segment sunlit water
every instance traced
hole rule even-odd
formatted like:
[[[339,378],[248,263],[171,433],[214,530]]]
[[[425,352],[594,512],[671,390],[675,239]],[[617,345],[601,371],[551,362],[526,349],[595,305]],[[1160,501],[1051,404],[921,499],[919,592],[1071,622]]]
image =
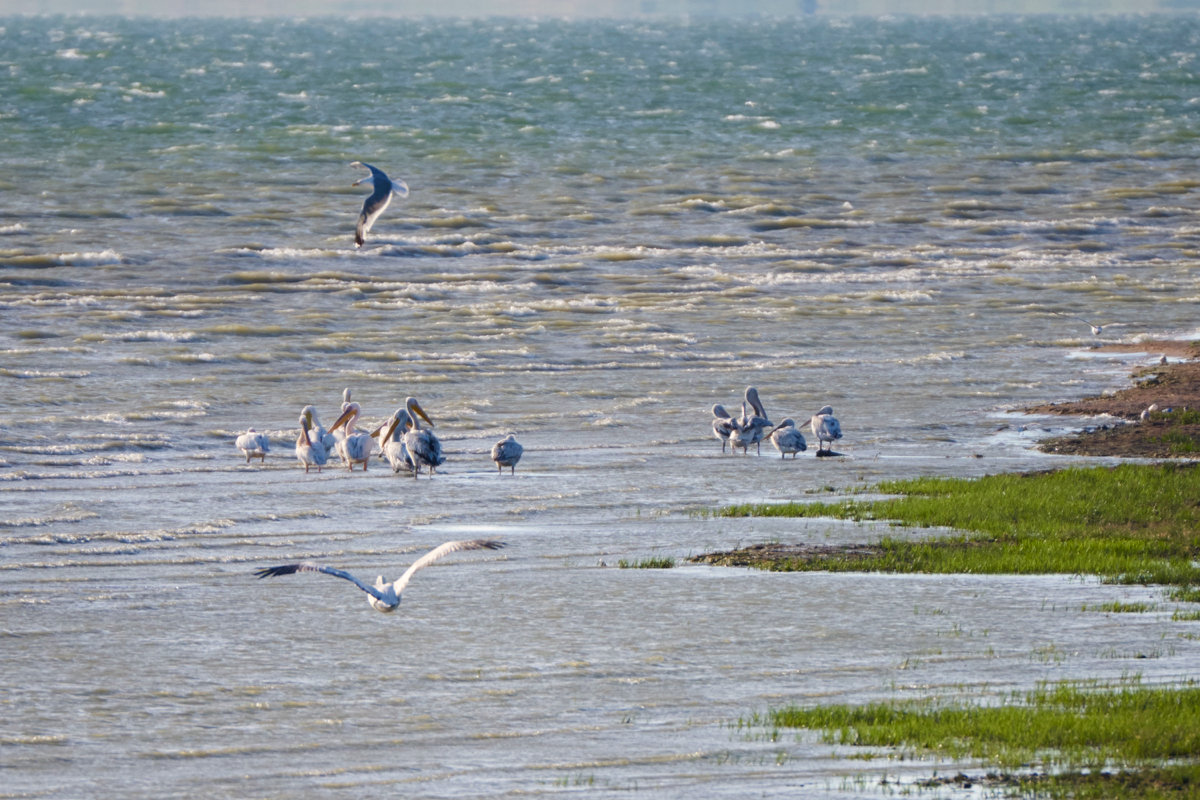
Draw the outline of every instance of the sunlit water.
[[[1196,335],[1200,21],[1155,17],[667,24],[466,22],[139,22],[117,19],[5,19],[0,33],[0,542],[0,797],[350,797],[369,791],[427,798],[565,794],[668,797],[853,796],[883,792],[878,782],[955,768],[932,761],[850,761],[817,740],[737,725],[772,706],[934,695],[994,699],[1044,680],[1129,676],[1168,682],[1194,673],[1197,634],[1153,588],[1103,586],[1080,578],[775,574],[684,565],[690,555],[762,541],[856,542],[882,531],[829,521],[727,520],[702,514],[729,501],[801,499],[915,474],[974,475],[1071,463],[1032,451],[1036,439],[1071,422],[1013,414],[1025,405],[1111,390],[1156,354],[1097,358],[1085,319],[1109,323],[1100,341]],[[300,407],[313,402],[330,425],[349,386],[372,428],[409,395],[420,397],[449,453],[436,478],[406,479],[376,459],[367,473],[304,473],[292,453]],[[723,455],[708,426],[713,402],[738,410],[745,386],[757,386],[774,421],[832,404],[846,431],[836,459],[796,458]],[[388,578],[441,540],[479,536],[504,539],[502,552],[457,554],[417,575],[396,615],[378,615],[351,584],[315,574],[256,581],[254,568],[308,558]],[[379,165],[411,186],[355,252],[356,158]],[[527,449],[515,475],[498,475],[486,453],[509,430]],[[266,464],[245,465],[232,440],[249,425],[272,436]],[[1151,613],[1113,615],[1097,609],[1116,600],[1151,602]],[[676,559],[674,570],[619,569],[649,556]]]

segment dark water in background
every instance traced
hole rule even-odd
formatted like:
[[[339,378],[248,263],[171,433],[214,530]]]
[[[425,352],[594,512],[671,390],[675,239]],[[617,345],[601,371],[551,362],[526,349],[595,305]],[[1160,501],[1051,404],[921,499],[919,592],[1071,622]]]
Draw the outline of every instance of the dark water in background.
[[[1158,593],[1062,578],[776,575],[687,567],[665,571],[615,570],[618,559],[675,557],[762,540],[855,541],[876,532],[823,521],[712,520],[694,513],[729,501],[789,499],[919,473],[977,474],[1066,463],[1029,451],[1041,425],[1009,410],[1122,385],[1131,363],[1092,356],[1085,318],[1108,326],[1101,341],[1197,335],[1200,93],[1196,18],[996,18],[690,24],[377,21],[373,23],[4,19],[0,33],[0,658],[4,797],[341,796],[378,788],[423,797],[559,793],[736,796],[806,790],[835,797],[886,774],[931,771],[935,764],[830,760],[828,745],[748,737],[730,723],[771,705],[915,694],[991,694],[1044,679],[1190,675],[1196,634],[1160,611],[1112,617],[1086,607]],[[450,457],[435,480],[406,481],[385,469],[304,475],[291,454],[300,407],[313,402],[329,425],[348,386],[372,427],[412,394],[431,412]],[[803,418],[831,402],[846,429],[839,460],[722,457],[708,427],[712,402],[735,406],[746,384],[757,385],[772,418]],[[257,583],[251,569],[307,556],[388,577],[439,541],[479,534],[509,541],[499,556],[462,554],[418,576],[397,616],[376,615],[351,585],[311,574]],[[363,194],[353,159],[375,163],[410,184],[356,253],[351,233]],[[510,429],[527,447],[516,477],[499,479],[485,453]],[[273,437],[265,467],[245,467],[231,440],[249,425]]]

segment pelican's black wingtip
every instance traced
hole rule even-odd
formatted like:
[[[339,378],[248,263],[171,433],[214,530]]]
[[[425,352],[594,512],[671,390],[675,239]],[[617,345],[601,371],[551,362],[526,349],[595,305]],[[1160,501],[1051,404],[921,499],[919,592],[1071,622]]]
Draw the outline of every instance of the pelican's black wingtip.
[[[481,547],[492,550],[497,550],[505,547],[508,543],[498,540],[487,540],[480,542]]]
[[[257,569],[254,573],[257,578],[273,577],[295,573],[299,568],[300,564],[292,564],[288,565],[284,565]]]

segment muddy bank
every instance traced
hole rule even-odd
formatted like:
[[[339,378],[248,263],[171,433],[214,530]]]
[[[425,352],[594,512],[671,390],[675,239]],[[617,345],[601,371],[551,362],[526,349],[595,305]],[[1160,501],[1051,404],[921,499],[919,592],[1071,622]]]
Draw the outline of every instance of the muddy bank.
[[[1134,385],[1109,395],[1062,403],[1046,404],[1026,409],[1030,413],[1078,416],[1111,415],[1127,422],[1105,425],[1080,433],[1048,440],[1038,446],[1044,452],[1071,455],[1153,458],[1200,457],[1200,420],[1195,415],[1180,412],[1200,410],[1200,354],[1200,342],[1142,342],[1137,345],[1109,345],[1096,349],[1101,352],[1137,352],[1160,353],[1172,359],[1188,359],[1138,368],[1133,373]],[[1159,413],[1151,413],[1149,419],[1141,419],[1142,411],[1157,405]]]

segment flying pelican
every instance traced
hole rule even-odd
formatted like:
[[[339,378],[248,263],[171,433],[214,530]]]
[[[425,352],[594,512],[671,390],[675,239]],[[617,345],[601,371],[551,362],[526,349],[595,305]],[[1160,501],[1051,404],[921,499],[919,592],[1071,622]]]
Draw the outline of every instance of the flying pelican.
[[[328,452],[320,441],[314,441],[310,434],[312,424],[308,413],[302,413],[300,417],[301,432],[296,441],[295,450],[298,460],[304,465],[306,474],[311,466],[316,466],[319,472],[328,459]]]
[[[353,161],[350,166],[355,167],[365,167],[371,174],[354,182],[353,186],[369,182],[373,188],[372,194],[364,201],[355,232],[355,248],[361,247],[365,240],[365,234],[369,231],[376,220],[389,205],[393,196],[406,197],[410,190],[403,180],[391,180],[383,171],[372,165],[357,161]]]
[[[327,455],[334,450],[337,442],[337,437],[328,432],[321,423],[317,412],[314,406],[308,405],[302,409],[302,416],[304,416],[309,420],[310,437],[314,442],[319,444],[324,447]]]
[[[355,402],[349,402],[346,408],[329,430],[332,434],[344,426],[344,437],[340,437],[335,447],[337,453],[352,472],[355,463],[361,463],[365,473],[374,444],[370,433],[356,433],[354,427],[360,413],[360,405]]]
[[[430,551],[409,566],[399,579],[387,583],[381,574],[373,586],[342,570],[309,562],[283,565],[256,570],[254,574],[260,578],[292,574],[298,572],[316,572],[328,574],[350,581],[369,595],[368,600],[372,607],[382,612],[392,612],[400,605],[402,592],[417,571],[450,553],[463,550],[500,549],[506,545],[501,541],[478,539],[480,540],[449,541]]]
[[[501,474],[504,466],[510,467],[510,474],[515,474],[515,466],[521,458],[524,448],[516,441],[515,434],[509,433],[506,438],[496,443],[491,450],[491,458],[496,464]]]
[[[440,441],[433,431],[420,428],[418,417],[423,419],[432,426],[433,423],[421,407],[415,397],[407,397],[405,403],[405,408],[408,412],[411,426],[404,436],[403,440],[408,452],[414,463],[414,478],[422,464],[428,466],[430,477],[445,460]]]
[[[246,457],[246,462],[250,463],[252,457],[259,457],[262,463],[265,463],[265,454],[270,451],[267,434],[257,433],[254,428],[249,428],[246,433],[239,435],[235,441],[235,445]]]
[[[807,447],[803,434],[795,426],[794,420],[786,418],[770,433],[770,441],[781,454],[781,459],[790,452],[795,460],[796,453],[805,451]]]
[[[715,404],[712,408],[712,413],[714,418],[712,422],[712,428],[714,436],[722,442],[722,452],[725,453],[726,448],[726,444],[730,439],[736,425],[735,421],[731,417],[723,406],[719,404]]]
[[[832,406],[825,405],[810,420],[811,431],[818,440],[818,456],[832,454],[832,442],[842,438],[842,434],[839,421],[833,416]],[[829,442],[829,449],[825,449],[825,442]]]
[[[404,434],[411,423],[408,413],[405,408],[399,409],[372,434],[379,439],[381,451],[392,467],[394,473],[399,473],[403,468],[411,471],[415,470],[415,465],[407,450],[403,440]]]

